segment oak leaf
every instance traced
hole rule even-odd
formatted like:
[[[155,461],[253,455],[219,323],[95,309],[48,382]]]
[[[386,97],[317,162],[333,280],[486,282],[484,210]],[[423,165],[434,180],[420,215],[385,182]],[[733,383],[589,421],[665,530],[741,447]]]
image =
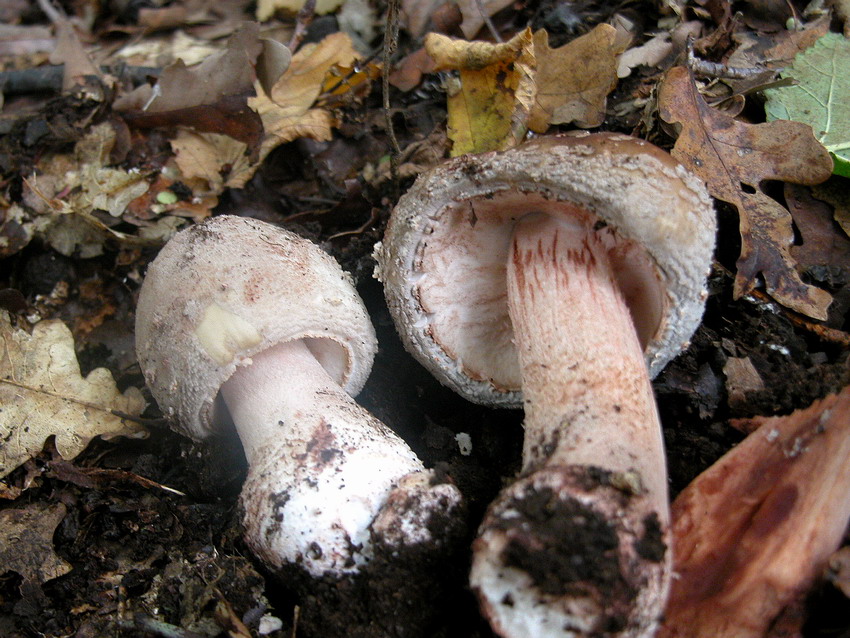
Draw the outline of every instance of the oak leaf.
[[[56,554],[52,540],[56,529],[66,515],[67,510],[65,505],[60,502],[47,506],[34,503],[20,509],[5,509],[0,512],[0,572],[14,571],[22,576],[21,593],[29,594],[43,583],[61,576],[71,571],[72,566]]]
[[[710,107],[700,95],[686,67],[674,67],[668,73],[659,89],[659,113],[666,122],[681,124],[681,132],[671,154],[706,182],[709,192],[715,197],[736,207],[739,213],[742,245],[734,286],[734,296],[738,298],[748,293],[756,286],[759,274],[763,276],[768,293],[784,306],[817,319],[825,320],[832,296],[824,290],[807,284],[800,278],[789,250],[794,238],[790,212],[761,189],[764,180],[778,180],[799,184],[816,184],[828,179],[832,171],[832,161],[828,153],[815,138],[810,126],[794,122],[780,121],[758,124],[740,122]]]
[[[42,321],[36,324],[31,335],[11,325],[9,314],[0,311],[0,404],[4,408],[0,412],[0,478],[5,476],[41,450],[47,437],[55,436],[56,449],[66,459],[76,457],[95,436],[140,435],[145,433],[140,426],[127,419],[116,415],[114,411],[133,416],[139,415],[145,406],[140,390],[131,386],[122,394],[118,390],[110,372],[104,368],[94,369],[84,379],[81,375],[70,330],[59,320]]]
[[[534,54],[537,62],[536,85],[536,95],[529,121],[529,128],[538,133],[545,133],[549,125],[575,123],[578,127],[587,128],[599,126],[604,121],[607,96],[617,84],[618,55],[622,52],[622,44],[615,43],[617,32],[615,28],[607,24],[600,24],[588,33],[556,49],[551,49],[548,44],[548,34],[544,29],[534,33]]]

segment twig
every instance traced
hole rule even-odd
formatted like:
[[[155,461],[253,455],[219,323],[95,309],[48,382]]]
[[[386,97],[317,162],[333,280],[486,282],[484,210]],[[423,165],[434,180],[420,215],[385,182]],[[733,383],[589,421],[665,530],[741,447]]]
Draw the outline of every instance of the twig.
[[[295,30],[288,45],[289,50],[294,53],[300,45],[306,35],[307,31],[315,16],[316,0],[307,0],[298,12],[296,16]]]
[[[43,92],[57,92],[61,90],[64,71],[64,65],[50,65],[46,66],[0,72],[0,90],[7,95],[16,95]],[[111,73],[129,81],[135,86],[145,83],[149,76],[158,77],[162,70],[156,67],[148,67],[126,66],[114,70],[107,66],[102,66],[101,70],[106,73]]]
[[[36,0],[39,7],[52,24],[56,24],[61,21],[66,19],[63,11],[55,6],[50,0]]]
[[[485,12],[482,0],[475,0],[476,7],[480,14],[491,35],[497,42],[502,43],[503,41],[495,27],[489,15]]]
[[[686,61],[688,68],[694,73],[706,77],[713,77],[731,79],[744,79],[752,77],[764,72],[765,68],[755,67],[750,68],[736,67],[730,67],[723,64],[704,60],[696,57],[694,53],[694,41],[693,36],[689,36],[686,45]]]
[[[394,198],[397,199],[399,186],[398,169],[398,160],[401,150],[395,134],[390,107],[390,89],[389,80],[391,59],[397,47],[399,26],[398,22],[399,0],[388,0],[387,13],[384,37],[382,63],[382,77],[383,105],[387,129],[392,147],[390,155],[390,167],[394,191]]]

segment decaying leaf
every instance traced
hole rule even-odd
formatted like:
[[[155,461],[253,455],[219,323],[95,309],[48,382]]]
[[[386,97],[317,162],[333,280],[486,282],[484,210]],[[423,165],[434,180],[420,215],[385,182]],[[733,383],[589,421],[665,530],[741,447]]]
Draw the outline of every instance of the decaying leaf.
[[[794,85],[765,90],[767,120],[791,120],[811,125],[816,137],[834,157],[834,173],[850,178],[850,77],[846,74],[850,64],[850,39],[836,33],[829,33],[818,39],[813,46],[798,54],[791,65],[782,71],[781,78],[793,78]]]
[[[54,436],[57,450],[66,459],[75,458],[95,436],[137,435],[145,433],[140,426],[112,413],[116,411],[133,416],[139,415],[144,407],[144,401],[138,389],[130,387],[122,395],[117,388],[110,372],[103,368],[96,369],[83,379],[75,353],[73,338],[68,328],[59,320],[42,321],[35,326],[31,335],[23,330],[13,327],[6,312],[0,311],[0,403],[3,407],[0,417],[0,477],[3,477],[41,450],[47,437]]]
[[[62,502],[47,506],[32,504],[20,509],[5,509],[0,512],[0,574],[11,570],[23,576],[22,589],[31,591],[43,583],[61,576],[71,571],[71,565],[59,557],[55,552],[52,538],[56,528],[66,515],[66,507]]]
[[[675,573],[660,638],[701,638],[706,637],[763,638],[784,608],[800,601],[840,544],[850,517],[850,387],[788,416],[752,419],[748,429],[758,428],[689,485],[672,504],[674,563]]]
[[[305,45],[293,56],[290,66],[274,86],[271,95],[266,95],[257,84],[257,97],[249,99],[249,105],[261,118],[265,132],[256,166],[277,146],[300,137],[308,137],[318,140],[331,140],[331,130],[336,122],[333,112],[320,108],[311,108],[320,95],[325,77],[335,67],[351,67],[360,56],[354,48],[349,36],[344,33],[334,33],[318,43]],[[251,176],[246,171],[239,178],[231,177],[229,185],[235,187],[243,185]]]
[[[763,276],[769,294],[783,305],[817,319],[825,319],[832,296],[826,291],[804,283],[797,271],[789,250],[793,240],[792,220],[789,211],[762,191],[763,180],[779,180],[800,184],[815,184],[826,180],[832,172],[832,161],[828,153],[814,137],[811,127],[797,122],[779,121],[753,125],[738,121],[710,107],[700,95],[686,67],[674,67],[668,73],[659,89],[659,113],[666,122],[681,124],[681,132],[671,154],[706,182],[710,194],[735,206],[739,211],[742,247],[733,292],[737,298],[750,292],[756,285],[759,274]]]
[[[247,181],[246,174],[250,177],[257,168],[249,161],[247,145],[228,136],[211,133],[199,133],[182,128],[171,142],[171,146],[175,154],[175,161],[184,179],[191,180],[200,178],[207,182],[209,191],[218,193],[235,184],[243,185]]]
[[[544,29],[534,33],[534,55],[536,59],[536,95],[529,121],[529,129],[543,134],[550,125],[574,123],[579,127],[586,128],[599,126],[605,118],[606,99],[617,83],[618,54],[622,53],[621,45],[615,43],[617,32],[615,28],[607,24],[600,24],[588,33],[556,49],[551,49],[548,44],[548,34]]]
[[[469,42],[431,33],[426,36],[425,45],[428,54],[435,60],[436,70],[458,70],[460,75],[459,85],[448,88],[448,118],[449,136],[453,143],[451,156],[502,149],[515,145],[524,138],[534,95],[532,35],[530,29],[526,29],[506,43],[493,44],[479,41]]]
[[[589,33],[554,50],[548,46],[548,35],[543,29],[533,34],[527,29],[505,43],[494,44],[486,42],[458,40],[432,33],[425,37],[425,48],[435,64],[435,70],[457,70],[460,80],[450,79],[448,89],[449,138],[453,141],[452,156],[505,149],[522,141],[528,130],[543,134],[552,124],[567,124],[573,122],[582,127],[599,126],[605,117],[606,98],[617,82],[617,59],[623,45],[616,42],[616,30],[608,24],[600,24]]]

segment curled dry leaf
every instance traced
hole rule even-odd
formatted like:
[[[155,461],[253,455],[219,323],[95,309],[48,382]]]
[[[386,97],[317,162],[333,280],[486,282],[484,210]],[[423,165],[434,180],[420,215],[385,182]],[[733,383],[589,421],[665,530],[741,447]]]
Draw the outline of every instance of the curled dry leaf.
[[[145,405],[139,389],[131,387],[122,394],[118,390],[110,372],[104,368],[94,369],[85,379],[81,375],[70,330],[59,320],[42,321],[35,326],[31,335],[11,325],[9,315],[0,310],[0,403],[3,407],[0,419],[0,478],[5,476],[41,450],[47,437],[54,436],[57,450],[66,459],[75,458],[95,436],[138,435],[145,433],[140,426],[112,413],[116,411],[132,416],[139,416]]]
[[[674,567],[679,577],[674,579],[660,638],[762,638],[782,611],[802,598],[840,543],[850,517],[850,387],[788,416],[753,419],[756,430],[691,483],[673,502]]]
[[[30,593],[41,584],[70,572],[73,567],[55,553],[52,539],[56,528],[66,515],[66,507],[62,502],[47,506],[32,504],[20,509],[7,509],[0,511],[0,573],[12,571],[22,575],[22,589],[24,594]]]
[[[503,149],[517,144],[526,135],[528,116],[532,106],[534,92],[532,35],[530,29],[526,29],[506,43],[468,42],[433,33],[427,35],[425,41],[426,50],[436,64],[436,70],[459,70],[460,85],[450,86],[448,92],[448,120],[449,136],[453,143],[451,156]]]
[[[255,170],[265,157],[277,146],[301,137],[329,141],[332,136],[331,130],[337,121],[332,112],[321,108],[312,108],[320,94],[327,74],[336,67],[351,67],[359,57],[349,36],[344,33],[334,33],[318,43],[305,45],[293,56],[289,67],[275,84],[270,95],[259,89],[256,97],[249,99],[249,105],[260,117],[265,131],[257,162],[252,166]],[[238,178],[231,176],[228,185],[232,187],[240,187],[249,179],[253,171],[245,171]]]
[[[797,271],[789,250],[793,240],[792,218],[788,210],[767,195],[761,188],[764,180],[779,180],[799,184],[817,184],[828,179],[832,171],[832,158],[815,138],[809,125],[781,120],[757,125],[740,122],[710,107],[699,93],[686,67],[674,67],[668,73],[659,89],[659,113],[666,122],[681,124],[681,132],[671,154],[706,182],[710,193],[715,197],[735,206],[739,213],[742,245],[733,292],[738,299],[756,287],[758,275],[763,276],[769,294],[784,306],[817,319],[825,320],[832,296],[826,291],[804,283]]]
[[[605,117],[606,97],[617,83],[617,58],[623,45],[615,43],[617,30],[605,23],[582,36],[557,49],[549,49],[547,32],[541,30],[532,35],[528,29],[519,33],[508,42],[496,44],[479,41],[470,42],[432,33],[426,36],[425,47],[437,70],[458,70],[460,79],[448,89],[449,138],[453,141],[452,156],[509,148],[522,141],[528,129],[542,134],[553,124],[575,123],[581,127],[599,126]]]

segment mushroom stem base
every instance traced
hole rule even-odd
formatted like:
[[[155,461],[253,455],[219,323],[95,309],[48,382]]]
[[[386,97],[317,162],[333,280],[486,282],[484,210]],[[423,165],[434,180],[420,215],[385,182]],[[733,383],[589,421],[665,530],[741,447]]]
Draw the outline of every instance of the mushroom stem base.
[[[377,534],[381,542],[401,547],[435,542],[431,518],[459,517],[460,493],[453,485],[432,485],[433,477],[401,438],[361,407],[336,384],[301,340],[279,344],[253,357],[251,364],[240,368],[222,387],[222,393],[249,458],[250,470],[241,494],[247,543],[272,569],[296,563],[315,576],[338,576],[357,573],[372,557]]]

